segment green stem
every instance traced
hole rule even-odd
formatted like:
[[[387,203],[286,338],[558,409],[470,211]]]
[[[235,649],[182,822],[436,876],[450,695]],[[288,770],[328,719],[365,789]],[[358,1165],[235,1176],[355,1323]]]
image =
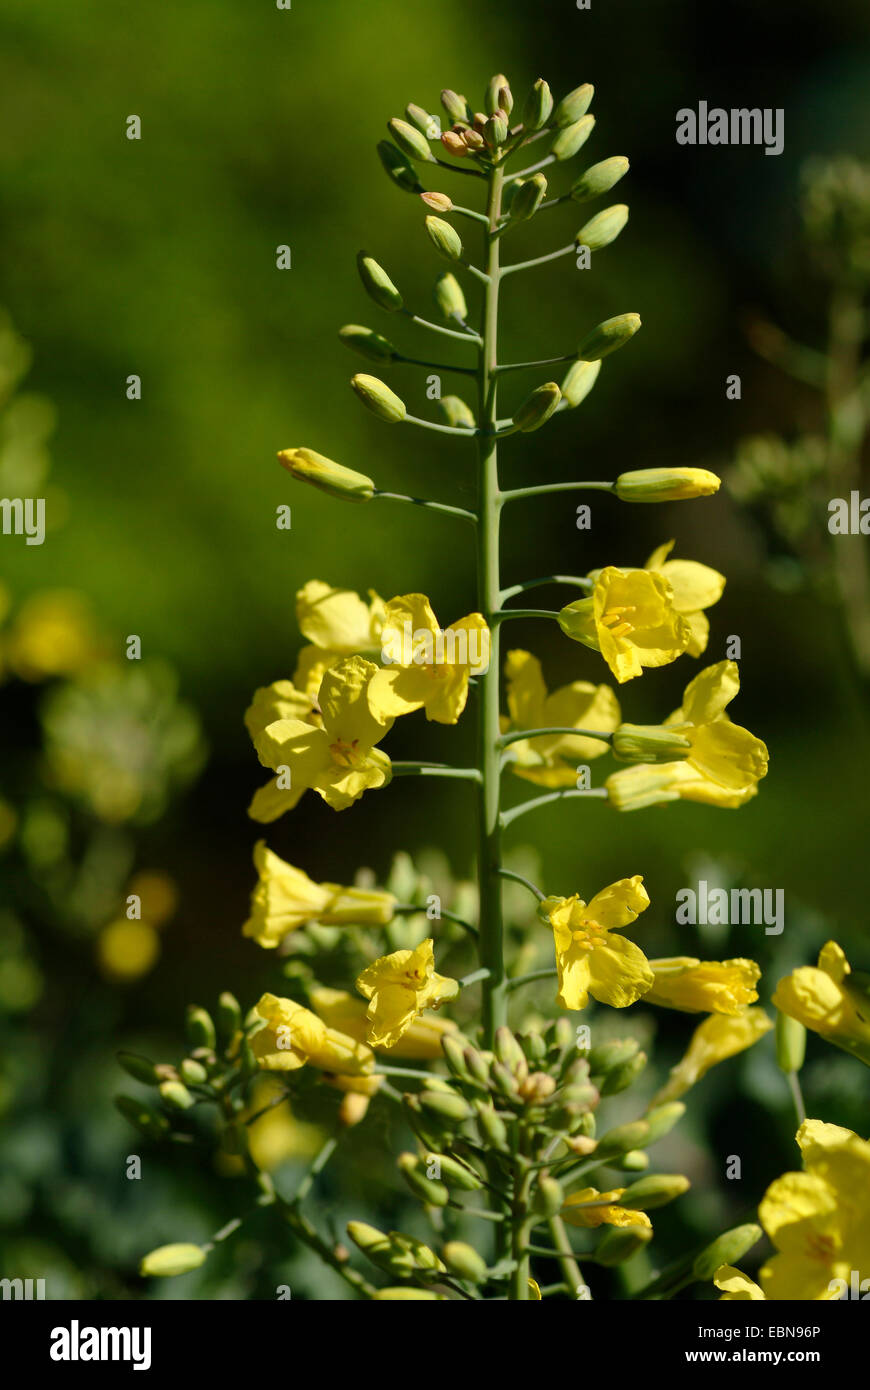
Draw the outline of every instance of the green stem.
[[[501,596],[502,603],[527,591],[549,585],[566,585],[584,588],[592,588],[594,583],[591,579],[582,577],[558,575],[549,575],[515,584],[503,590]]]
[[[531,486],[507,491],[502,494],[504,502],[548,494],[577,490],[594,490],[612,492],[615,486],[614,482],[590,481],[572,481],[552,484]]]
[[[541,618],[558,619],[558,612],[553,610],[525,609],[506,610],[500,609],[493,614],[493,626],[509,619],[520,618]]]
[[[553,261],[576,251],[578,243],[572,242],[571,244],[558,250],[540,257],[512,264],[503,268],[502,272],[503,276],[511,274]]]
[[[529,880],[520,874],[505,868],[501,868],[500,873],[501,877],[517,882],[528,889],[536,898],[539,902],[544,900],[546,895]]]
[[[402,424],[412,424],[425,429],[446,434],[464,436],[472,439],[475,434],[474,430],[466,426],[459,427],[440,424],[406,414],[403,419]]]
[[[505,364],[499,364],[495,369],[497,374],[513,371],[536,368],[573,361],[576,359],[576,353],[539,360]]]
[[[567,799],[590,797],[607,798],[608,794],[606,788],[592,788],[588,789],[569,789],[552,792],[524,802],[517,806],[503,812],[501,816],[502,829],[506,827],[523,815],[549,803]]]
[[[436,362],[424,359],[418,359],[401,354],[396,354],[391,360],[396,363],[415,365],[428,368],[438,372],[451,372],[464,375],[475,376],[477,372],[474,368]]]
[[[372,500],[394,500],[422,507],[445,514],[457,516],[476,524],[478,519],[475,513],[462,508],[425,499],[416,498],[406,495],[376,489],[373,494]]]
[[[558,1257],[571,1289],[577,1298],[578,1288],[586,1284],[581,1270],[577,1262],[562,1218],[557,1215],[550,1218],[548,1224],[551,1236],[559,1252]]]
[[[544,968],[519,976],[509,979],[507,987],[509,992],[513,992],[516,989],[526,984],[557,976],[558,972],[554,966],[549,968]]]
[[[393,776],[409,776],[413,775],[463,779],[478,782],[482,781],[479,768],[466,768],[412,761],[394,761],[391,765]]]
[[[431,331],[448,337],[466,342],[480,343],[480,339],[476,333],[451,329],[424,319],[406,308],[399,311],[414,323]]]
[[[516,742],[548,736],[569,735],[592,738],[605,742],[612,742],[612,733],[590,730],[578,727],[555,726],[525,730],[518,730],[502,735],[499,741],[499,747],[504,748]]]

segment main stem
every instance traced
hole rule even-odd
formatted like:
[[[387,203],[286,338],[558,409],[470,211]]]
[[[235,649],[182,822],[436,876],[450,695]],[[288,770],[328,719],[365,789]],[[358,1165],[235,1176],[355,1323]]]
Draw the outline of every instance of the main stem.
[[[480,962],[490,972],[483,984],[482,1021],[484,1047],[493,1049],[495,1030],[507,1021],[507,1001],[501,896],[499,713],[500,625],[494,618],[501,606],[499,543],[501,501],[498,481],[496,429],[498,307],[500,274],[498,238],[495,234],[501,213],[503,170],[498,166],[489,173],[487,208],[486,280],[480,336],[478,383],[479,454],[477,579],[478,607],[491,630],[489,670],[479,680],[477,765],[481,775],[479,803],[479,828]]]

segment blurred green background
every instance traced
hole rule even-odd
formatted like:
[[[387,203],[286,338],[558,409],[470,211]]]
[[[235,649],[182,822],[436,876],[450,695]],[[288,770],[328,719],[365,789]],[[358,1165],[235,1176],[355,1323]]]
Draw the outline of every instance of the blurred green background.
[[[342,322],[365,322],[426,357],[434,344],[378,314],[356,278],[355,252],[370,250],[425,316],[437,270],[417,200],[388,183],[373,148],[409,100],[435,111],[443,85],[480,98],[491,74],[506,71],[518,95],[542,74],[556,93],[593,81],[597,122],[586,162],[625,152],[633,165],[618,194],[631,204],[629,227],[585,275],[563,260],[507,282],[503,358],[564,353],[599,319],[636,310],[645,327],[580,408],[503,450],[507,484],[684,464],[730,474],[742,440],[826,434],[825,402],[757,353],[751,327],[763,319],[824,350],[833,278],[805,238],[799,203],[802,170],[810,156],[870,158],[870,16],[861,0],[734,1],[715,10],[682,0],[577,9],[571,4],[297,0],[290,12],[237,0],[191,0],[175,9],[83,0],[76,8],[0,0],[0,302],[34,355],[23,389],[51,403],[56,413],[45,491],[50,532],[41,548],[0,537],[0,575],[15,612],[43,590],[74,590],[89,606],[105,652],[119,664],[128,633],[142,637],[144,689],[126,690],[129,669],[76,702],[11,658],[5,686],[0,796],[28,807],[0,862],[4,960],[31,961],[29,994],[15,970],[0,977],[5,1008],[0,1195],[4,1274],[51,1270],[53,1297],[269,1297],[286,1266],[296,1296],[334,1297],[334,1284],[277,1234],[265,1259],[253,1236],[202,1272],[154,1289],[135,1278],[138,1256],[166,1239],[202,1239],[237,1208],[231,1182],[150,1151],[142,1184],[124,1179],[123,1155],[138,1151],[112,1106],[118,1046],[172,1056],[186,1003],[231,987],[245,1003],[276,983],[270,960],[239,935],[253,878],[247,801],[262,778],[241,719],[254,687],[291,674],[298,645],[293,594],[309,577],[385,596],[424,589],[444,622],[473,609],[473,560],[462,525],[397,506],[345,508],[293,483],[274,461],[276,449],[304,444],[372,475],[380,487],[468,504],[474,488],[471,448],[403,427],[390,429],[361,411],[346,382],[359,367],[335,336]],[[593,805],[544,812],[510,834],[537,854],[548,891],[570,893],[643,871],[654,903],[643,938],[649,954],[695,953],[699,934],[674,925],[674,893],[696,879],[785,889],[788,922],[781,938],[749,926],[701,941],[697,954],[752,955],[765,967],[766,990],[835,934],[860,966],[870,965],[865,912],[867,673],[849,653],[849,626],[824,545],[827,493],[819,479],[816,511],[785,528],[766,496],[737,487],[696,505],[635,509],[598,501],[591,533],[577,531],[570,493],[513,508],[504,532],[503,572],[509,580],[643,560],[663,540],[729,576],[724,598],[713,612],[708,660],[721,660],[729,634],[741,637],[743,688],[733,716],[768,742],[772,766],[756,800],[736,813],[683,804],[624,817]],[[794,1162],[788,1097],[767,1048],[709,1079],[668,1158],[694,1174],[695,1192],[661,1228],[675,1250],[747,1212],[772,1177]],[[384,875],[394,852],[438,845],[459,877],[471,876],[471,810],[461,789],[405,779],[338,818],[314,798],[268,832],[271,847],[318,879],[347,878],[362,863]],[[96,943],[134,871],[160,869],[178,898],[153,960],[125,982]],[[113,819],[83,785],[106,725],[129,715],[141,707],[152,799]],[[712,105],[784,108],[786,149],[677,147],[674,113],[703,99]],[[867,1078],[812,1039],[806,1085],[811,1113],[866,1131]],[[334,1220],[379,1215],[395,1201],[378,1172],[379,1120],[333,1179]],[[550,686],[602,674],[597,658],[537,624],[512,623],[509,639],[540,654]],[[656,721],[677,705],[689,672],[685,661],[620,690],[623,714],[634,722]],[[461,760],[471,731],[426,725],[418,715],[391,735],[391,756]],[[512,260],[568,242],[579,224],[569,205],[513,234]],[[421,368],[385,372],[413,413],[432,416]],[[689,1036],[685,1018],[656,1015],[662,1071]],[[65,784],[45,745],[77,743],[84,773]],[[727,1153],[745,1159],[740,1193],[722,1177]],[[515,377],[504,393],[505,414],[534,381]],[[275,528],[276,507],[292,505],[292,530]],[[725,378],[741,375],[742,400],[726,400]],[[142,118],[142,140],[124,138],[129,114]],[[130,373],[142,377],[142,401],[125,398]],[[292,247],[292,271],[275,269],[280,244]]]

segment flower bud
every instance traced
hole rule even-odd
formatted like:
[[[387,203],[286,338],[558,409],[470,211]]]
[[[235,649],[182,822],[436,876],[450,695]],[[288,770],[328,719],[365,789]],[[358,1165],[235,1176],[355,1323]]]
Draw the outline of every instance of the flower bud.
[[[241,1010],[238,1001],[230,991],[225,991],[219,996],[217,1014],[217,1024],[218,1032],[223,1040],[228,1041],[233,1039],[241,1025]]]
[[[294,478],[312,485],[332,496],[342,499],[359,501],[371,499],[374,491],[374,484],[370,478],[354,470],[349,469],[309,449],[298,448],[279,451],[278,459]]]
[[[755,1224],[750,1223],[732,1229],[724,1233],[703,1250],[696,1258],[692,1266],[692,1272],[696,1280],[711,1280],[721,1264],[732,1265],[737,1264],[742,1258],[757,1242],[763,1234],[761,1227]]]
[[[439,1207],[446,1206],[450,1195],[447,1186],[440,1180],[428,1177],[421,1169],[419,1159],[413,1153],[402,1153],[397,1160],[402,1176],[412,1193],[427,1205]]]
[[[569,368],[560,388],[563,398],[571,409],[578,406],[587,396],[596,382],[601,366],[600,359],[591,362],[582,360],[575,361]]]
[[[476,420],[474,414],[468,406],[459,396],[450,395],[439,399],[438,405],[447,423],[456,428],[463,428],[476,429]]]
[[[177,1243],[158,1247],[145,1256],[141,1261],[139,1272],[141,1277],[173,1277],[193,1271],[205,1262],[206,1254],[199,1246],[193,1244]]]
[[[464,1051],[464,1060],[470,1076],[479,1085],[488,1089],[490,1081],[490,1065],[480,1052],[473,1048],[467,1046]]]
[[[576,1038],[574,1026],[566,1016],[561,1016],[556,1021],[553,1027],[553,1037],[556,1047],[563,1051],[574,1046]]]
[[[720,478],[708,470],[687,467],[683,468],[657,468],[631,471],[618,476],[615,485],[615,492],[621,500],[633,502],[658,502],[690,499],[715,494],[720,486]]]
[[[115,1104],[120,1113],[144,1135],[152,1139],[161,1139],[170,1131],[170,1124],[166,1117],[142,1102],[126,1095],[120,1095],[115,1098]]]
[[[647,1226],[636,1225],[622,1228],[611,1228],[606,1231],[595,1250],[593,1257],[595,1263],[608,1268],[623,1263],[648,1245],[653,1235],[652,1229]]]
[[[483,1143],[499,1151],[505,1152],[508,1148],[508,1132],[506,1124],[491,1104],[480,1101],[475,1101],[474,1106],[478,1130]]]
[[[441,137],[442,144],[448,153],[452,154],[457,157],[464,157],[470,153],[470,149],[462,133],[454,129],[443,133]]]
[[[631,1059],[639,1052],[639,1044],[632,1038],[610,1041],[593,1047],[588,1054],[588,1065],[592,1075],[601,1075]]]
[[[457,1037],[446,1033],[440,1040],[442,1050],[449,1069],[453,1076],[462,1081],[467,1081],[471,1079],[468,1072],[465,1059],[463,1042]]]
[[[360,1093],[346,1092],[342,1097],[339,1107],[338,1120],[341,1127],[345,1129],[351,1128],[362,1122],[366,1115],[370,1104],[370,1096]]]
[[[489,149],[496,150],[506,141],[508,133],[508,120],[505,112],[500,110],[490,116],[485,125],[482,133],[486,144]]]
[[[382,307],[392,312],[400,310],[403,306],[402,296],[381,266],[371,257],[361,251],[357,257],[358,270],[364,287],[372,299]]]
[[[667,726],[622,724],[617,728],[612,737],[611,745],[614,756],[618,761],[632,763],[659,763],[685,759],[691,750],[691,741],[675,729]]]
[[[188,1057],[182,1061],[179,1068],[181,1079],[189,1085],[204,1085],[208,1079],[208,1073],[206,1069],[199,1061]]]
[[[498,1091],[505,1097],[511,1100],[517,1097],[519,1088],[517,1080],[510,1069],[501,1062],[496,1060],[491,1065],[490,1071],[492,1079]]]
[[[416,1096],[409,1094],[404,1094],[402,1103],[406,1119],[412,1131],[426,1149],[436,1151],[443,1140],[443,1136],[438,1133],[435,1126],[428,1124]]]
[[[372,1301],[447,1301],[445,1295],[413,1286],[383,1287],[370,1295]]]
[[[546,1039],[541,1033],[529,1032],[518,1037],[519,1042],[528,1061],[534,1064],[546,1062],[548,1051]]]
[[[365,1222],[357,1221],[352,1221],[347,1224],[347,1233],[360,1250],[371,1260],[383,1268],[389,1268],[387,1260],[390,1250],[390,1243],[386,1234]]]
[[[556,383],[548,382],[537,388],[528,396],[513,416],[513,423],[523,433],[531,432],[539,428],[550,418],[557,408],[561,399],[560,389]]]
[[[664,1104],[653,1108],[648,1111],[645,1117],[649,1126],[649,1135],[647,1143],[651,1144],[663,1137],[675,1126],[685,1113],[686,1106],[683,1102],[676,1101]]]
[[[403,1262],[409,1256],[412,1269],[426,1273],[446,1273],[445,1266],[431,1248],[415,1238],[393,1230],[388,1236],[389,1243],[395,1259]]]
[[[647,1055],[640,1050],[636,1055],[622,1063],[610,1069],[601,1082],[599,1087],[601,1096],[614,1095],[630,1087],[645,1068],[647,1063]]]
[[[510,1029],[503,1025],[496,1029],[494,1037],[494,1049],[497,1059],[507,1067],[515,1074],[522,1068],[527,1068],[527,1062],[520,1046]]]
[[[448,1127],[456,1127],[469,1118],[473,1112],[467,1101],[458,1094],[446,1094],[425,1089],[418,1095],[419,1103],[424,1110],[437,1121],[445,1122]]]
[[[526,130],[533,131],[540,129],[546,125],[553,111],[553,99],[547,81],[539,78],[535,83],[525,102],[523,110],[523,125]]]
[[[487,1265],[481,1256],[468,1244],[458,1241],[451,1241],[442,1248],[441,1256],[449,1272],[458,1278],[474,1284],[482,1284],[487,1278]]]
[[[550,1217],[555,1215],[560,1211],[564,1201],[564,1192],[559,1181],[548,1173],[539,1177],[532,1201],[531,1208],[534,1214],[544,1217]]]
[[[392,343],[380,334],[362,325],[348,324],[339,329],[339,338],[347,346],[370,360],[381,361],[393,361],[396,355],[396,349]]]
[[[513,106],[513,99],[507,78],[502,74],[497,74],[489,81],[485,101],[485,109],[490,116],[494,114],[499,110],[503,110],[509,116]]]
[[[571,188],[570,195],[575,202],[588,201],[610,190],[629,170],[629,160],[622,156],[615,156],[588,167]]]
[[[454,318],[464,321],[468,313],[466,301],[461,285],[451,272],[445,271],[440,274],[435,285],[435,301],[444,318],[448,320]]]
[[[483,1184],[477,1173],[463,1162],[448,1154],[428,1153],[426,1157],[426,1163],[435,1158],[440,1166],[441,1179],[450,1187],[455,1187],[463,1191],[477,1191],[481,1189]]]
[[[444,89],[441,93],[441,102],[452,122],[471,123],[472,113],[465,98],[450,89]]]
[[[645,1171],[650,1165],[649,1156],[642,1150],[631,1150],[617,1159],[612,1161],[614,1165],[621,1170],[631,1172]]]
[[[597,214],[585,224],[578,233],[576,239],[577,244],[588,247],[591,252],[602,249],[614,241],[628,221],[629,213],[627,205],[614,205]]]
[[[528,1104],[539,1104],[545,1102],[556,1091],[556,1084],[555,1079],[546,1073],[538,1071],[532,1073],[520,1084],[519,1093],[521,1098]]]
[[[425,218],[425,225],[428,236],[439,255],[450,261],[456,261],[461,258],[463,249],[461,238],[452,225],[440,218],[430,215]]]
[[[554,123],[560,127],[569,127],[585,115],[590,105],[594,95],[594,87],[590,84],[586,83],[574,89],[561,99],[554,111]]]
[[[620,1200],[620,1206],[645,1211],[656,1209],[669,1203],[685,1193],[691,1185],[688,1179],[681,1175],[657,1175],[641,1179],[625,1189]]]
[[[356,374],[351,381],[351,386],[364,405],[381,419],[388,423],[399,423],[405,418],[406,408],[403,401],[380,379],[366,374]]]
[[[423,191],[423,187],[415,168],[406,154],[390,141],[385,140],[378,143],[377,152],[383,167],[388,176],[401,190],[415,194]]]
[[[582,341],[577,351],[578,358],[587,361],[601,360],[626,344],[641,327],[641,319],[635,312],[616,316],[597,325]]]
[[[596,1150],[596,1157],[603,1160],[623,1154],[648,1142],[649,1136],[649,1124],[642,1119],[616,1127],[607,1132],[599,1139]]]
[[[437,117],[433,116],[423,108],[410,102],[406,108],[406,115],[409,122],[429,140],[435,140],[440,138],[441,131],[440,122]]]
[[[775,1025],[776,1056],[778,1065],[786,1074],[799,1072],[804,1063],[806,1046],[806,1028],[799,1022],[778,1010]]]
[[[514,221],[527,221],[536,213],[546,195],[547,187],[547,180],[542,173],[537,173],[530,180],[516,180],[516,190],[510,202],[510,218]]]
[[[160,1074],[154,1064],[148,1059],[132,1053],[122,1051],[117,1054],[117,1060],[120,1066],[134,1079],[146,1085],[158,1085],[160,1080]]]
[[[595,117],[591,115],[585,115],[575,122],[559,130],[550,147],[550,152],[556,160],[561,162],[572,158],[585,143],[591,134],[595,124]]]
[[[213,1049],[216,1043],[216,1033],[213,1021],[207,1011],[200,1007],[190,1005],[186,1012],[186,1033],[189,1041],[193,1047],[202,1047]]]
[[[428,162],[434,161],[434,156],[425,135],[413,125],[398,118],[392,118],[387,124],[398,148],[410,158]]]
[[[452,210],[454,206],[452,199],[448,195],[434,191],[430,191],[419,194],[425,204],[437,212],[448,212]]]

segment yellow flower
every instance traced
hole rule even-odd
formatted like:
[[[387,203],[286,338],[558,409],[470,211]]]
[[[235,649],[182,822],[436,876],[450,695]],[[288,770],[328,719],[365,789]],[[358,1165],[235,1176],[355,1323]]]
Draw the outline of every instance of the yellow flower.
[[[271,724],[283,719],[294,719],[318,728],[323,726],[315,699],[288,680],[279,680],[266,687],[257,689],[244,717],[249,734],[254,741]],[[305,787],[295,788],[282,786],[280,778],[274,777],[256,792],[248,809],[250,817],[262,823],[272,822],[285,812],[294,808],[304,792]]]
[[[618,682],[622,683],[641,675],[644,667],[659,667],[673,662],[687,649],[691,636],[690,624],[675,610],[671,585],[661,573],[644,570],[623,570],[609,565],[596,574],[592,596],[575,601],[561,610],[558,620],[565,634],[601,653]]]
[[[594,896],[588,904],[576,894],[569,898],[547,897],[539,906],[539,916],[553,927],[559,980],[559,1002],[568,1010],[578,1010],[587,1006],[589,993],[600,1002],[619,1008],[632,1004],[648,990],[653,982],[653,972],[644,954],[636,944],[613,933],[631,923],[650,904],[641,875],[613,883]]]
[[[98,632],[93,616],[85,600],[74,591],[50,590],[34,594],[22,604],[4,639],[4,654],[9,666],[23,681],[36,682],[52,677],[77,675],[106,655],[106,644]]]
[[[380,958],[361,973],[356,983],[359,990],[370,1002],[367,1012],[368,1024],[368,1042],[373,1045],[392,1049],[426,1007],[436,1008],[458,994],[459,986],[457,981],[437,974],[434,969],[433,939],[428,938],[413,950],[401,950]]]
[[[339,589],[320,581],[308,581],[296,596],[296,616],[302,633],[311,644],[300,651],[293,683],[316,698],[323,675],[344,656],[361,655],[374,658],[380,651],[380,635],[385,607],[384,601],[371,589],[368,604],[354,591]]]
[[[725,577],[710,567],[694,561],[668,559],[675,542],[669,541],[656,549],[646,562],[644,569],[662,574],[671,585],[674,609],[684,617],[689,626],[691,634],[686,650],[689,655],[700,656],[707,647],[709,632],[709,623],[703,610],[713,605],[721,598],[726,581]]]
[[[543,678],[540,661],[528,652],[515,650],[508,653],[505,668],[510,721],[505,721],[503,732],[546,727],[577,727],[612,733],[620,723],[620,710],[615,695],[608,686],[575,681],[548,694]],[[512,770],[519,776],[542,786],[556,788],[576,785],[576,766],[607,753],[607,742],[581,736],[551,735],[511,743]]]
[[[305,790],[312,788],[335,810],[346,809],[368,789],[382,787],[391,780],[390,758],[374,746],[388,731],[392,720],[380,721],[370,711],[367,698],[368,687],[377,667],[358,656],[342,659],[326,673],[321,684],[319,698],[323,727],[317,728],[299,719],[281,718],[266,726],[253,740],[262,763],[276,771],[283,766],[289,770],[288,808],[296,803]]]
[[[320,1018],[330,1026],[361,1041],[366,1040],[368,1029],[368,1008],[363,1001],[344,991],[316,985],[309,993],[311,1005]],[[444,1060],[441,1040],[446,1034],[458,1032],[457,1025],[451,1020],[439,1018],[433,1014],[423,1013],[412,1021],[398,1042],[389,1049],[395,1058],[411,1060]]]
[[[375,1058],[370,1048],[345,1034],[329,1027],[311,1011],[291,1000],[265,993],[255,1007],[256,1012],[267,1024],[252,1037],[252,1047],[262,1069],[266,1071],[294,1071],[310,1064],[327,1073],[343,1076],[368,1076],[373,1072]]]
[[[652,1224],[648,1215],[643,1211],[620,1207],[618,1203],[626,1189],[622,1188],[601,1192],[592,1187],[577,1190],[568,1196],[561,1209],[561,1217],[572,1226],[586,1228],[597,1228],[604,1224],[620,1227],[638,1226],[650,1228]]]
[[[160,954],[160,937],[152,924],[143,920],[129,920],[124,916],[103,927],[97,942],[97,954],[99,963],[105,975],[118,980],[131,980],[139,978],[151,969]]]
[[[264,841],[257,841],[254,852],[254,860],[260,879],[251,897],[251,915],[244,925],[242,934],[253,938],[265,949],[278,947],[288,933],[311,921],[330,926],[361,925],[386,925],[392,920],[396,899],[391,893],[379,890],[368,890],[329,883],[317,884],[302,871],[293,867],[268,849]]]
[[[656,1106],[677,1100],[684,1094],[714,1066],[752,1046],[772,1028],[773,1024],[763,1009],[747,1007],[732,1015],[713,1013],[700,1024],[693,1034],[686,1054],[671,1071],[669,1080],[650,1104]]]
[[[423,708],[427,719],[449,724],[456,723],[465,706],[470,677],[487,670],[489,659],[489,630],[481,614],[471,614],[442,631],[425,594],[408,594],[387,603],[381,637],[384,668],[373,677],[369,690],[370,707],[378,719],[390,719]]]
[[[313,1158],[321,1148],[324,1137],[323,1131],[317,1126],[300,1121],[293,1115],[283,1084],[278,1077],[262,1074],[252,1087],[250,1101],[240,1117],[246,1122],[250,1155],[259,1169],[271,1173],[289,1158]],[[241,1159],[231,1166],[238,1172],[244,1171]]]
[[[688,1012],[707,1012],[735,1016],[743,1006],[753,1003],[758,997],[755,985],[760,977],[760,969],[755,962],[744,958],[737,958],[719,962],[710,962],[688,957],[677,957],[649,960],[655,977],[652,987],[644,997],[646,1002]]]
[[[870,1001],[863,976],[856,982],[842,947],[830,940],[821,950],[817,967],[799,967],[780,981],[773,996],[773,1003],[782,1012],[832,1043],[870,1064]]]
[[[713,1281],[716,1287],[723,1291],[721,1301],[757,1301],[764,1300],[765,1296],[761,1288],[740,1271],[732,1266],[722,1264],[716,1272]]]
[[[850,1286],[854,1270],[859,1282],[870,1277],[870,1145],[852,1132],[814,1120],[806,1120],[796,1133],[806,1171],[786,1173],[770,1185],[759,1207],[759,1219],[778,1252],[760,1271],[761,1284],[768,1300],[835,1300]]]
[[[638,765],[615,771],[605,782],[611,802],[622,811],[672,800],[683,799],[723,807],[738,807],[757,794],[757,782],[767,774],[768,751],[764,743],[745,729],[732,723],[725,708],[739,691],[739,671],[734,661],[722,661],[701,671],[685,688],[682,706],[668,717],[664,726],[676,730],[689,741],[690,747],[685,760],[656,766]]]

